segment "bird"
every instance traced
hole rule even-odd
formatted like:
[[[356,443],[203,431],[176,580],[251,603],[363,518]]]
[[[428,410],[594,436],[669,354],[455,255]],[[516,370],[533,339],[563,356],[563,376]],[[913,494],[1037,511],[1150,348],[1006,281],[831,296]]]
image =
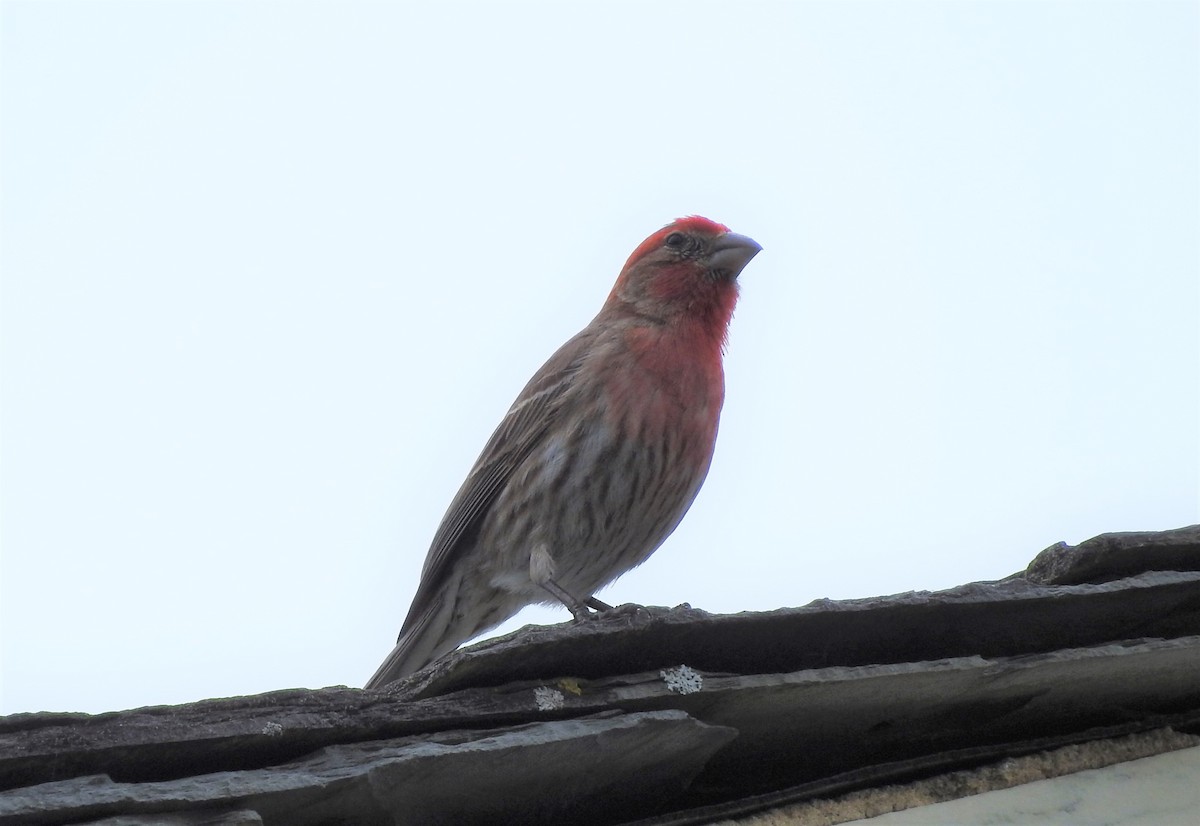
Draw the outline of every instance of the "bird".
[[[433,536],[413,599],[394,648],[364,687],[377,690],[416,672],[531,604],[561,602],[579,622],[611,608],[594,594],[622,574],[644,562],[677,527],[701,488],[711,464],[724,397],[723,357],[742,270],[762,248],[757,242],[707,218],[693,215],[676,220],[647,237],[628,258],[599,313],[587,326],[561,346],[529,380],[479,455]]]

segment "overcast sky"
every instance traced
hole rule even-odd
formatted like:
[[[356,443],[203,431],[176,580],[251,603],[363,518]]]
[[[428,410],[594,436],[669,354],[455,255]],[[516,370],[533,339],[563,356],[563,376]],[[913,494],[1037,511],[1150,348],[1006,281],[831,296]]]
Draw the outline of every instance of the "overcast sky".
[[[478,452],[530,374],[599,309],[623,261],[645,236],[681,214],[703,213],[765,246],[746,270],[728,344],[726,406],[710,478],[683,524],[648,563],[600,594],[605,600],[737,612],[956,585],[1010,575],[1048,545],[1114,531],[1167,529],[1200,521],[1200,8],[1196,2],[556,3],[8,2],[0,6],[2,197],[2,678],[0,711],[101,711],[303,686],[362,685],[392,646],[435,527]],[[570,618],[565,609],[528,609],[500,630]]]

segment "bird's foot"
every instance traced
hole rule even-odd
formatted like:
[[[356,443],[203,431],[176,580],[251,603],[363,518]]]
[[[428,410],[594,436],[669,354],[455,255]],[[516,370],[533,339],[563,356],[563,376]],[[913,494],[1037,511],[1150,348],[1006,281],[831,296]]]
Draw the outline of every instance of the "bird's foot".
[[[588,598],[581,603],[570,604],[566,605],[572,613],[574,618],[577,622],[589,621],[603,617],[623,616],[635,613],[643,607],[632,603],[615,607],[593,596]]]
[[[647,607],[636,603],[625,603],[618,606],[611,607],[602,612],[604,616],[611,617],[632,616],[642,612],[647,612]]]
[[[590,609],[588,602],[583,603],[567,603],[566,606],[571,612],[575,622],[586,622],[596,618],[600,615]]]
[[[630,617],[646,610],[644,606],[633,603],[627,603],[614,607],[594,597],[590,597],[585,602],[585,607],[593,610],[587,612],[585,617],[581,617],[576,613],[576,619],[607,619],[621,617]]]

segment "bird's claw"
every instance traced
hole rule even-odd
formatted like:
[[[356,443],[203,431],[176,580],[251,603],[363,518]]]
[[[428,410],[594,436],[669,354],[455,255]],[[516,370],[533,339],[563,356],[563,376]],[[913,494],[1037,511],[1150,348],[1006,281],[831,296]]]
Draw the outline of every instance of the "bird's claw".
[[[586,622],[595,618],[599,615],[588,608],[587,604],[579,603],[581,604],[569,605],[567,607],[571,612],[575,622]]]
[[[647,610],[645,606],[635,603],[625,603],[618,606],[610,608],[604,612],[605,616],[632,616]]]
[[[633,603],[626,603],[615,607],[595,598],[591,597],[581,604],[569,607],[576,622],[584,622],[602,618],[628,617],[645,610],[644,606]]]

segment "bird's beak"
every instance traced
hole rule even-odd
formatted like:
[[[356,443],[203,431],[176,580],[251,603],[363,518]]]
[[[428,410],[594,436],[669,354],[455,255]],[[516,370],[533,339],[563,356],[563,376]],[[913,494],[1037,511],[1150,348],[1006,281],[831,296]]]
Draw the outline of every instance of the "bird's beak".
[[[737,277],[743,269],[762,248],[759,244],[749,237],[731,232],[727,232],[716,239],[713,245],[710,257],[710,264],[714,272],[721,273],[732,279]]]

